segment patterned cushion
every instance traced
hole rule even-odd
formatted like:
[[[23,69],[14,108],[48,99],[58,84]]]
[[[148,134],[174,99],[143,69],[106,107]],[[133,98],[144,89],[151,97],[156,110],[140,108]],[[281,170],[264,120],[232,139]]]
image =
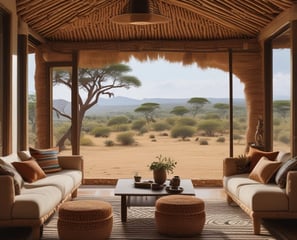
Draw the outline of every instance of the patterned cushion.
[[[264,156],[270,160],[274,160],[276,159],[279,152],[269,152],[261,151],[255,148],[251,147],[250,146],[247,156],[250,162],[250,170],[251,172],[261,158],[262,157]]]
[[[28,161],[18,162],[13,162],[12,164],[17,170],[25,181],[31,183],[43,178],[47,176],[46,175],[35,160],[26,160]]]
[[[51,173],[61,171],[61,168],[58,161],[58,148],[40,149],[38,149],[32,148],[30,146],[29,150],[32,157],[36,159],[37,163],[38,163],[45,173]]]
[[[19,195],[20,194],[20,190],[23,184],[23,182],[22,178],[18,173],[12,166],[6,165],[0,165],[0,175],[8,175],[13,177],[14,183],[15,195]]]
[[[281,164],[281,162],[276,161],[272,161],[266,158],[267,157],[262,157],[249,175],[249,178],[264,184],[268,183],[275,173],[279,168]]]
[[[285,162],[280,168],[277,172],[276,175],[275,180],[276,184],[278,184],[281,188],[285,188],[286,187],[287,173],[291,170],[296,170],[297,168],[297,161],[296,157]]]

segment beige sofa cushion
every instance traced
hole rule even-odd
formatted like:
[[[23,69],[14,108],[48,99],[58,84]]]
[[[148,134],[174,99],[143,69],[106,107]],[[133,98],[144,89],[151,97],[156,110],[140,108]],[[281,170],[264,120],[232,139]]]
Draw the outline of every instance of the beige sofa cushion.
[[[57,188],[53,186],[46,186],[43,187],[28,189],[23,188],[21,191],[21,194],[15,197],[15,201],[12,210],[12,217],[18,219],[37,219],[49,213],[59,204],[62,199],[61,191]]]
[[[273,212],[282,211],[289,211],[289,205],[288,198],[284,190],[280,188],[275,184],[255,184],[253,185],[243,185],[239,187],[238,192],[238,197],[242,203],[243,203],[249,208],[255,211],[275,211]]]
[[[70,194],[74,187],[74,182],[72,177],[63,173],[65,171],[60,171],[59,174],[48,174],[46,178],[44,178],[32,183],[25,183],[24,187],[27,188],[35,188],[45,186],[53,186],[57,188],[61,191],[63,199],[64,198]]]
[[[225,189],[229,192],[238,197],[239,189],[240,186],[247,185],[256,184],[260,184],[260,183],[256,181],[249,178],[248,177],[249,174],[237,174],[239,175],[234,175],[226,177],[223,178],[223,184]]]

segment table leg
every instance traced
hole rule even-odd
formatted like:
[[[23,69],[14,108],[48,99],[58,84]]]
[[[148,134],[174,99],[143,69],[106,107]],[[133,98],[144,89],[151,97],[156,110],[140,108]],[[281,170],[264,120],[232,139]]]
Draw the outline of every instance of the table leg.
[[[122,222],[126,222],[127,220],[127,201],[126,197],[127,199],[126,195],[122,195],[121,198],[121,220]]]

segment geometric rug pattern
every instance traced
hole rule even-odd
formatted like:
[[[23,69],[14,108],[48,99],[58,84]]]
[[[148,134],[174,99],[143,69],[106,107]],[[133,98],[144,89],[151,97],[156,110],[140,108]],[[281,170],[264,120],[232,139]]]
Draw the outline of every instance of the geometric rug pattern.
[[[226,201],[212,200],[205,202],[206,222],[203,230],[201,234],[196,236],[185,238],[187,239],[218,240],[216,239],[229,240],[235,239],[254,240],[270,240],[275,239],[265,228],[261,226],[261,235],[254,235],[251,220],[239,207],[233,206],[229,206]],[[113,229],[110,239],[127,239],[131,240],[148,239],[184,239],[182,238],[176,238],[160,235],[156,230],[154,218],[154,207],[134,207],[128,208],[127,222],[123,223],[120,219],[120,197],[116,196],[112,197],[101,197],[96,199],[106,201],[111,203],[113,208]],[[44,226],[43,235],[42,240],[58,240],[57,223],[57,212]],[[95,199],[89,197],[79,197],[74,200],[87,199]]]

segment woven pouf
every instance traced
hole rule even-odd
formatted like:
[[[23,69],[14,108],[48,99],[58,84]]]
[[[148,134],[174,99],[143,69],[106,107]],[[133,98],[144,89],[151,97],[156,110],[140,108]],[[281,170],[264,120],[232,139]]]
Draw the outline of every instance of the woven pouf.
[[[107,239],[110,235],[112,230],[113,220],[112,207],[110,203],[102,201],[96,200],[79,200],[77,201],[70,201],[63,203],[59,209],[59,216],[57,224],[59,237],[62,240],[83,240],[81,239],[90,240]]]
[[[156,202],[155,219],[158,232],[166,235],[184,237],[198,234],[202,232],[205,222],[205,206],[204,201],[194,196],[178,195],[171,195],[159,198]]]

